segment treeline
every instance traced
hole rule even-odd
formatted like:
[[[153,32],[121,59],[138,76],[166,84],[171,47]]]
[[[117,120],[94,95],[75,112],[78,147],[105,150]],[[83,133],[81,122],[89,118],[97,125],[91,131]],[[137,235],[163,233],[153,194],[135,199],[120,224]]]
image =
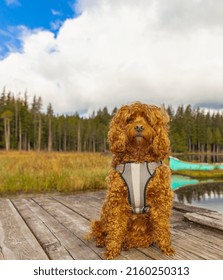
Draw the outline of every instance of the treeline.
[[[174,152],[190,152],[188,153],[198,152],[205,153],[203,152],[219,153],[223,150],[223,114],[218,111],[214,113],[208,112],[199,108],[192,108],[191,105],[185,106],[182,105],[177,108],[176,112],[169,106],[167,110],[171,118],[170,129],[171,151]]]
[[[46,113],[42,112],[42,102],[41,97],[34,97],[31,103],[28,102],[28,98],[26,93],[22,96],[16,98],[13,94],[3,91],[0,96],[0,149],[11,150],[34,150],[38,151],[42,150],[51,151],[76,151],[80,152],[84,151],[91,152],[106,151],[108,148],[107,140],[108,124],[112,116],[108,112],[107,108],[100,110],[96,113],[95,112],[88,118],[81,117],[76,113],[72,115],[55,115],[51,104],[48,105]]]
[[[26,92],[23,97],[20,96],[16,97],[10,92],[6,93],[4,89],[0,96],[0,149],[11,150],[37,150],[58,151],[97,152],[103,152],[108,150],[107,136],[108,126],[116,107],[111,114],[106,107],[95,112],[87,118],[82,117],[77,113],[70,115],[59,115],[55,114],[51,104],[48,105],[46,113],[42,111],[42,101],[40,97],[34,97],[31,103],[28,100]],[[222,151],[223,147],[223,115],[220,113],[211,113],[197,108],[193,109],[190,104],[187,106],[179,106],[175,112],[169,105],[166,109],[171,118],[170,127],[171,152],[209,152],[218,153]]]

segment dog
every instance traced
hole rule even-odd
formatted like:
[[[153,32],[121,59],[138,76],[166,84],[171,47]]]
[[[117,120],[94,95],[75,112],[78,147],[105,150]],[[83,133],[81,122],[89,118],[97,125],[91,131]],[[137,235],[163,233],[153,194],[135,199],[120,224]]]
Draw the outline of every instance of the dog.
[[[174,255],[174,250],[171,246],[170,224],[170,220],[173,198],[173,192],[170,187],[170,177],[171,173],[169,168],[163,161],[169,152],[170,142],[168,136],[168,127],[169,117],[165,110],[156,106],[144,104],[137,102],[132,104],[121,107],[115,114],[110,123],[108,135],[108,142],[113,156],[111,170],[107,179],[108,187],[106,197],[101,210],[100,218],[92,222],[89,238],[94,238],[97,246],[101,247],[105,247],[104,257],[107,259],[113,259],[119,255],[122,249],[127,250],[131,248],[143,247],[147,247],[153,243],[159,247],[164,255]]]

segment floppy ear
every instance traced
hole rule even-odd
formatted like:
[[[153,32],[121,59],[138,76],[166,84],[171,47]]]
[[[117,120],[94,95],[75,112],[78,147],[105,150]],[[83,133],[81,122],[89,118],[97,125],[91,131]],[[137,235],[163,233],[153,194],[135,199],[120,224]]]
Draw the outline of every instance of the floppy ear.
[[[168,155],[170,146],[170,141],[168,135],[169,127],[168,125],[169,121],[169,117],[167,113],[164,109],[165,108],[161,108],[155,107],[152,113],[152,121],[154,126],[153,127],[156,133],[153,143],[153,149],[152,147],[153,152],[157,158],[162,159],[166,157]]]
[[[128,112],[128,106],[124,106],[118,110],[115,114],[110,123],[108,135],[108,142],[112,153],[121,153],[125,151],[126,149],[126,138],[125,129],[127,117],[129,113]]]

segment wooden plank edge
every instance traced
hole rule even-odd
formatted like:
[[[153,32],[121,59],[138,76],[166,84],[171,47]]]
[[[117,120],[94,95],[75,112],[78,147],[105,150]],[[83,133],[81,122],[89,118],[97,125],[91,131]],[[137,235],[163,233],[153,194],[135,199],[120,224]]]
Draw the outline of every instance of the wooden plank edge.
[[[221,220],[219,218],[219,220],[212,217],[208,217],[207,215],[203,215],[198,213],[188,213],[184,214],[184,219],[188,221],[193,222],[197,224],[205,226],[212,229],[216,229],[222,231],[223,231],[223,224]]]
[[[221,213],[217,211],[211,210],[205,208],[199,207],[194,206],[185,204],[178,202],[174,201],[173,205],[173,209],[174,209],[181,212],[185,213],[190,212],[194,212],[201,213],[199,212],[206,213],[218,213],[222,214]]]

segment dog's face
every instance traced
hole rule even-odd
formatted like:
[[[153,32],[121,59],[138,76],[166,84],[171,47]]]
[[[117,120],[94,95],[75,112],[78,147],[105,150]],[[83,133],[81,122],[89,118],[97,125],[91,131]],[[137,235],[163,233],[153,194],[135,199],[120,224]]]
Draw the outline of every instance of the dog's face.
[[[110,127],[108,135],[108,139],[110,146],[111,151],[115,154],[122,153],[130,153],[135,154],[140,152],[142,154],[149,155],[153,158],[159,160],[163,159],[169,151],[168,126],[167,126],[169,118],[166,112],[162,109],[155,106],[138,103],[135,103],[128,106],[127,105],[122,107],[117,111],[110,124]]]
[[[127,139],[131,145],[136,147],[151,144],[153,139],[155,135],[155,133],[154,129],[153,129],[150,121],[147,117],[143,112],[134,112],[126,121],[125,132],[127,137],[126,141]]]

